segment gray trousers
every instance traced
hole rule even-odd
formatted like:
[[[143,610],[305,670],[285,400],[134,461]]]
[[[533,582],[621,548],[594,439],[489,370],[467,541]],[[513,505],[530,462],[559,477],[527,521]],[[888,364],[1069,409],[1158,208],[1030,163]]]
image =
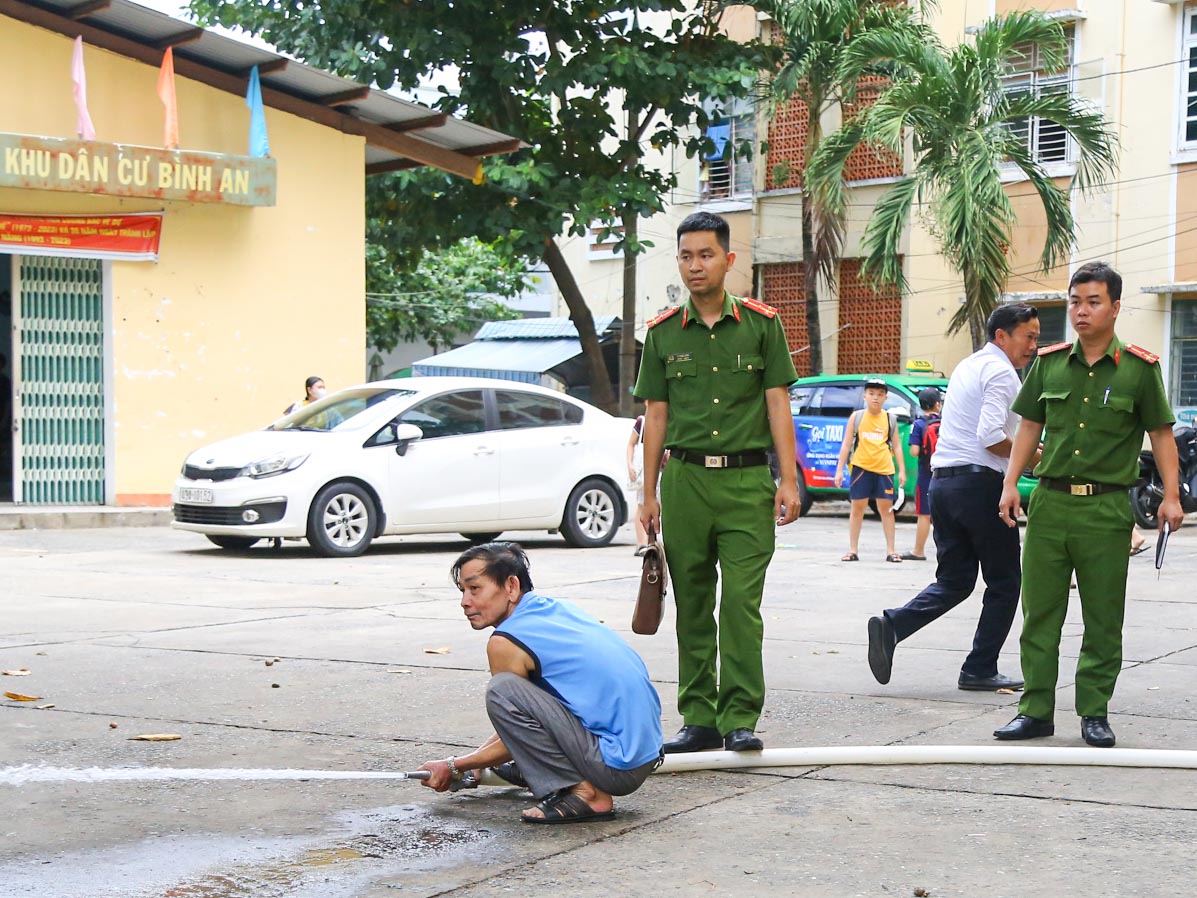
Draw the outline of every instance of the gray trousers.
[[[631,771],[608,767],[601,754],[597,737],[585,729],[581,721],[552,695],[526,679],[511,673],[499,673],[491,678],[486,691],[486,708],[492,724],[536,797],[541,798],[586,780],[598,788],[613,795],[627,795],[639,788],[659,763],[658,758]]]

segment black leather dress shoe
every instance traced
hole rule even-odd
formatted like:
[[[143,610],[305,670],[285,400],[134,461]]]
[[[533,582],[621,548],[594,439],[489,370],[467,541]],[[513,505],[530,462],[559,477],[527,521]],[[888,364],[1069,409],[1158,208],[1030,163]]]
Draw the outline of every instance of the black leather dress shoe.
[[[1084,740],[1087,744],[1097,747],[1113,747],[1115,743],[1115,736],[1106,716],[1088,716],[1081,719],[1081,733]]]
[[[723,747],[728,751],[740,752],[747,751],[761,751],[764,747],[763,741],[755,735],[753,730],[746,728],[739,728],[731,731],[723,737]]]
[[[871,671],[878,682],[883,685],[890,681],[893,656],[896,645],[896,637],[892,624],[884,614],[870,618],[868,622],[868,660]]]
[[[716,728],[696,725],[685,725],[672,737],[664,742],[663,749],[664,753],[682,753],[721,748],[723,744],[721,735]]]
[[[982,677],[971,675],[961,672],[958,679],[958,688],[962,690],[977,691],[995,691],[1003,688],[1018,691],[1023,690],[1024,684],[1023,679],[1009,677],[999,673],[988,677]]]
[[[1019,714],[1010,723],[993,731],[993,735],[1000,740],[1019,740],[1044,737],[1054,735],[1054,723],[1050,720],[1044,720]]]

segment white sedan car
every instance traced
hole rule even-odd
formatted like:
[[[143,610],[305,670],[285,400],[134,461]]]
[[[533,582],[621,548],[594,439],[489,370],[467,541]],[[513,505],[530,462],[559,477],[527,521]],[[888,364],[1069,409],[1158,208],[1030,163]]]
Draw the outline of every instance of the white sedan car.
[[[560,533],[574,547],[608,545],[635,505],[623,486],[627,479],[625,454],[632,423],[554,391],[516,382],[462,377],[421,377],[372,383],[339,391],[284,417],[266,429],[221,441],[190,454],[172,491],[174,527],[203,534],[221,548],[246,549],[262,538],[306,538],[317,552],[330,557],[362,554],[375,537],[390,534],[458,532],[471,541],[486,541],[506,530],[544,529]]]

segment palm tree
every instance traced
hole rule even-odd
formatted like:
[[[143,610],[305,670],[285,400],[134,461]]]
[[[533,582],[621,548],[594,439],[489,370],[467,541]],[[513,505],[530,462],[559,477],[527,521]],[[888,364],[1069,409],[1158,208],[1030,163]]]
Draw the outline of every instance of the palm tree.
[[[1040,262],[1045,273],[1065,258],[1074,240],[1075,227],[1068,190],[1056,186],[1028,146],[1025,127],[1036,117],[1059,126],[1077,149],[1074,183],[1083,192],[1112,175],[1116,167],[1117,139],[1106,118],[1067,91],[1013,91],[1004,86],[1012,63],[1025,60],[1025,47],[1034,47],[1045,71],[1065,72],[1068,60],[1066,37],[1061,25],[1036,12],[1020,12],[986,22],[972,41],[946,50],[932,39],[917,47],[879,32],[862,35],[845,53],[840,77],[847,79],[882,58],[892,61],[898,74],[878,102],[821,144],[807,177],[813,195],[834,214],[844,209],[845,193],[840,174],[852,149],[860,143],[880,144],[901,152],[906,137],[913,143],[913,168],[880,198],[865,231],[863,271],[878,281],[905,284],[898,247],[915,202],[925,205],[944,254],[963,279],[966,300],[950,321],[949,336],[968,326],[975,348],[985,341],[984,325],[1010,274],[1009,246],[1016,217],[1001,177],[1008,164],[1015,165],[1035,189],[1046,213],[1047,235]]]
[[[767,86],[774,105],[797,99],[806,107],[806,139],[802,163],[804,183],[812,158],[824,140],[823,117],[829,111],[854,99],[862,77],[886,70],[868,63],[852,67],[844,65],[845,54],[863,35],[885,35],[884,47],[905,42],[917,45],[924,34],[909,4],[869,0],[752,0],[752,6],[772,18],[783,60]],[[833,210],[812,196],[805,185],[802,194],[802,253],[811,374],[823,373],[818,291],[819,278],[829,285],[834,284],[844,229],[843,207]]]

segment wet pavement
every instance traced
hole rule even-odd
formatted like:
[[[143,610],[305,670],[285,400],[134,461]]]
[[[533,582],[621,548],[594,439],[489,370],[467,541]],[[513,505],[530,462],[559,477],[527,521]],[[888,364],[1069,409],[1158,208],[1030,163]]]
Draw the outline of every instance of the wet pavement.
[[[528,827],[517,820],[529,798],[517,789],[485,788],[444,797],[402,779],[318,779],[312,771],[385,773],[413,769],[429,758],[463,753],[490,734],[480,700],[486,680],[485,638],[463,622],[446,572],[465,542],[449,537],[388,538],[359,560],[316,559],[300,542],[230,554],[193,535],[152,527],[0,532],[0,670],[30,673],[0,676],[0,690],[32,698],[0,701],[0,895],[42,898],[374,898],[378,896],[621,895],[960,895],[1189,895],[1197,816],[1197,772],[984,765],[786,768],[659,775],[618,803],[614,822],[574,827]],[[991,745],[990,731],[1014,715],[1017,696],[958,691],[954,678],[971,639],[979,595],[899,647],[891,685],[878,686],[865,664],[865,619],[912,596],[933,574],[934,563],[885,564],[879,525],[866,520],[860,564],[840,564],[847,522],[832,509],[823,509],[780,531],[764,605],[769,698],[759,730],[769,746]],[[1176,533],[1158,581],[1148,552],[1131,561],[1124,669],[1110,714],[1121,747],[1197,749],[1197,577],[1197,526]],[[662,697],[666,731],[677,728],[672,608],[658,637],[636,637],[628,630],[638,564],[626,529],[614,546],[579,551],[546,534],[508,534],[529,548],[537,590],[576,601],[621,632],[644,656]],[[1082,628],[1075,607],[1065,628],[1055,737],[1034,744],[1080,747],[1070,685]],[[241,779],[187,778],[191,769],[236,771]],[[1006,673],[1017,670],[1017,625],[1002,662]],[[910,548],[914,525],[899,523],[899,549]],[[292,771],[290,780],[253,778],[255,770]]]

